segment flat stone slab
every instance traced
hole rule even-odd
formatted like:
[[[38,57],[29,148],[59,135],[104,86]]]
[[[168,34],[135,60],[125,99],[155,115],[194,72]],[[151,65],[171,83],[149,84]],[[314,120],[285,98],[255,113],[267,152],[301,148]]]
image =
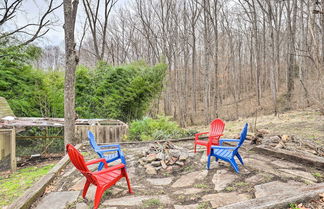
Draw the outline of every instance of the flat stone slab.
[[[113,199],[109,199],[103,202],[102,205],[107,206],[138,206],[142,204],[143,202],[143,201],[151,199],[157,199],[163,204],[171,204],[174,202],[166,195],[148,196],[139,196],[129,195],[131,196],[127,196],[119,198]]]
[[[301,154],[300,152],[297,153],[292,151],[280,149],[273,150],[275,149],[268,148],[263,145],[260,145],[255,147],[251,150],[267,155],[274,156],[278,158],[282,158],[286,159],[290,161],[301,163],[308,166],[313,166],[323,170],[324,166],[324,158],[309,153],[305,153],[305,152]]]
[[[216,191],[220,191],[226,188],[226,186],[233,182],[238,176],[235,174],[233,174],[226,170],[217,170],[212,179],[212,181],[215,185],[215,189]]]
[[[167,178],[153,178],[147,179],[148,182],[153,185],[158,186],[163,186],[168,185],[172,182],[173,178],[169,177]]]
[[[288,161],[280,160],[276,160],[270,163],[272,163],[272,164],[282,168],[301,168],[302,166]]]
[[[76,205],[76,209],[89,209],[89,206],[85,203],[77,203]]]
[[[257,159],[252,158],[248,158],[243,162],[245,162],[245,166],[259,171],[260,172],[266,172],[271,173],[277,175],[278,173],[271,164],[270,162],[265,161]]]
[[[37,206],[36,209],[52,208],[59,209],[64,209],[66,205],[76,201],[80,193],[79,191],[66,191],[62,192],[52,192],[43,198]]]
[[[176,195],[183,194],[189,195],[193,194],[196,194],[204,191],[203,189],[197,188],[189,188],[187,189],[179,190],[173,193],[174,194],[178,194]]]
[[[197,171],[189,173],[185,175],[184,175],[177,180],[172,186],[173,188],[186,187],[190,186],[196,182],[194,181],[201,180],[202,180],[207,176],[208,172],[209,171],[205,170],[203,171]]]
[[[202,197],[202,200],[205,201],[210,201],[212,208],[216,208],[230,204],[236,203],[237,202],[244,201],[250,199],[250,196],[247,194],[239,194],[236,192],[232,192],[228,193],[225,193],[209,194]]]
[[[174,205],[174,209],[195,209],[199,208],[199,205],[197,204],[193,204],[191,205]]]
[[[245,182],[250,183],[263,183],[261,182],[268,180],[266,179],[270,179],[274,176],[271,174],[269,174],[259,173],[255,175],[245,179]]]
[[[84,178],[80,178],[69,190],[75,191],[79,191],[83,190],[84,186],[86,182],[86,178],[82,177]]]
[[[314,182],[317,182],[316,178],[311,174],[307,172],[299,170],[283,169],[278,169],[281,171],[288,174],[288,176],[296,177],[300,177],[307,180]]]
[[[290,181],[287,183],[282,182],[278,181],[272,181],[274,182],[269,182],[264,184],[258,185],[257,185],[254,187],[256,192],[255,193],[256,198],[258,198],[276,194],[296,193],[297,192],[305,185],[299,182],[291,181]]]
[[[287,208],[288,203],[301,202],[305,200],[315,198],[318,194],[324,193],[324,183],[320,184],[314,185],[302,188],[300,190],[296,195],[296,193],[292,194],[280,194],[280,193],[272,195],[254,199],[244,201],[228,205],[218,208],[219,209],[240,209],[244,208],[263,209],[268,209]]]

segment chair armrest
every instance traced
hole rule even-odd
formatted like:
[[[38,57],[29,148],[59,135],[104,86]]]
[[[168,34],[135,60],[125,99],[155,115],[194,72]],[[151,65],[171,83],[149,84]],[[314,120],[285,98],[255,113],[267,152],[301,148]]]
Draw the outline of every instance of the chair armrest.
[[[195,140],[198,140],[200,135],[204,135],[210,133],[208,132],[201,132],[203,133],[199,133],[195,134]]]
[[[109,152],[118,151],[119,153],[120,149],[109,149],[107,150],[95,150],[95,152],[103,152],[101,153]]]
[[[105,170],[97,171],[93,172],[94,175],[98,175],[109,172],[120,169],[124,168],[126,166],[123,164],[119,164],[108,168],[103,169]]]
[[[219,142],[221,146],[223,142],[240,142],[240,139],[220,139]]]
[[[98,147],[102,148],[101,147],[103,148],[108,147],[116,147],[120,149],[120,145],[118,144],[114,145],[101,145]]]
[[[211,149],[232,149],[232,150],[236,149],[236,147],[232,147],[218,146],[211,146]]]
[[[100,159],[96,159],[85,162],[85,163],[87,166],[93,164],[101,162],[104,163],[104,167],[107,168],[108,168],[108,166],[106,160],[102,158],[98,158]]]

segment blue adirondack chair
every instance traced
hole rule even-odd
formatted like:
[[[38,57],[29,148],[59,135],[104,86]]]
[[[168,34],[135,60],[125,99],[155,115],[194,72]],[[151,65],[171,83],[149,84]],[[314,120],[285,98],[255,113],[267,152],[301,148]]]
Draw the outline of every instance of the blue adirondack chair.
[[[221,139],[219,140],[220,144],[220,146],[211,146],[211,152],[209,156],[208,155],[207,169],[211,168],[210,167],[210,160],[212,156],[215,156],[216,160],[220,159],[229,162],[238,174],[239,173],[239,169],[237,164],[234,158],[235,156],[238,158],[242,165],[244,165],[243,160],[238,151],[239,147],[240,148],[247,136],[248,124],[246,123],[241,133],[240,138],[241,139]],[[232,147],[222,146],[223,141],[224,142],[236,142],[238,143],[236,147]]]
[[[108,164],[109,163],[112,162],[116,160],[120,159],[122,163],[126,166],[126,161],[123,153],[120,147],[120,145],[106,145],[98,146],[95,139],[94,135],[91,131],[87,131],[88,138],[91,146],[94,150],[98,154],[100,158],[104,158]],[[104,168],[104,163],[101,162],[98,167],[98,171],[102,170],[103,166]],[[101,149],[103,148],[109,148],[107,149]],[[110,153],[108,154],[103,154],[105,153]]]

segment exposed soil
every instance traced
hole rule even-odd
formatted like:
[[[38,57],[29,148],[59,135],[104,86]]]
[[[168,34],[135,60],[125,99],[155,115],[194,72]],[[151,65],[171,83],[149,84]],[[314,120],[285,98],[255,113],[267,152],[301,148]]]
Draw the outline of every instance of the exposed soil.
[[[240,174],[236,174],[229,164],[221,161],[217,163],[213,160],[210,171],[206,171],[206,155],[202,147],[195,155],[192,151],[193,147],[192,142],[179,142],[176,146],[185,147],[191,151],[189,156],[190,160],[182,167],[173,171],[160,172],[155,175],[148,175],[143,168],[138,167],[138,160],[143,156],[143,152],[150,144],[126,145],[122,145],[127,161],[127,168],[135,194],[128,194],[125,180],[120,181],[114,186],[107,190],[101,201],[101,208],[115,207],[119,209],[142,208],[174,208],[178,205],[191,205],[201,209],[214,207],[235,202],[238,199],[228,198],[227,196],[239,195],[242,200],[255,198],[260,195],[260,191],[255,187],[266,183],[277,182],[288,186],[296,184],[300,186],[306,186],[312,182],[320,183],[324,181],[324,172],[319,170],[283,160],[262,155],[249,151],[254,145],[246,143],[241,151],[246,167],[240,166]],[[70,163],[66,168],[50,187],[47,188],[46,193],[65,191],[82,191],[85,179]],[[88,201],[84,201],[80,196],[74,203],[68,205],[67,208],[75,208],[79,209],[81,205],[87,205],[87,207],[92,207],[95,188],[90,188],[87,195]],[[86,159],[92,159],[98,157],[89,147],[85,146],[81,150]],[[291,171],[302,172],[304,176],[292,175],[285,172],[285,168]],[[119,201],[123,202],[131,201],[127,199],[129,198],[133,201],[139,200],[135,203],[130,205],[122,205]],[[184,177],[184,187],[174,186]],[[162,185],[155,185],[150,179],[164,182]],[[213,201],[213,198],[222,198],[224,202]],[[92,171],[97,169],[96,165],[91,167]],[[193,178],[195,178],[191,183],[187,183]],[[169,178],[171,182],[166,182]],[[223,186],[221,182],[226,182]]]

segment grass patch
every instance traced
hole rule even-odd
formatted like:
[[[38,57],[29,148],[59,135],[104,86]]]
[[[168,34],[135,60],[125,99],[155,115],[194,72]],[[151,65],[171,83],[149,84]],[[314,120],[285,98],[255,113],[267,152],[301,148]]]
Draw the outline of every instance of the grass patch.
[[[198,207],[196,208],[199,209],[210,209],[212,208],[208,206],[210,205],[206,202],[202,202],[204,203],[199,203]]]
[[[144,208],[148,208],[157,207],[161,205],[161,203],[159,199],[153,199],[155,198],[151,199],[150,199],[143,201],[143,206]]]
[[[323,177],[322,176],[322,174],[317,172],[312,174],[314,175],[312,176],[319,178]]]
[[[225,188],[225,192],[226,191],[230,192],[235,190],[235,187],[234,187],[229,186]]]
[[[243,187],[249,185],[249,183],[243,182],[242,182],[235,183],[235,186],[238,187]]]
[[[198,184],[194,185],[195,188],[199,188],[203,189],[208,188],[208,185],[204,184]]]
[[[34,182],[38,180],[43,176],[48,173],[49,170],[53,167],[54,167],[54,164],[50,164],[45,166],[40,167],[34,166],[29,167],[18,170],[17,172],[12,174],[8,177],[0,177],[0,208],[1,208],[12,203],[15,199],[22,195],[28,188],[32,186]]]

